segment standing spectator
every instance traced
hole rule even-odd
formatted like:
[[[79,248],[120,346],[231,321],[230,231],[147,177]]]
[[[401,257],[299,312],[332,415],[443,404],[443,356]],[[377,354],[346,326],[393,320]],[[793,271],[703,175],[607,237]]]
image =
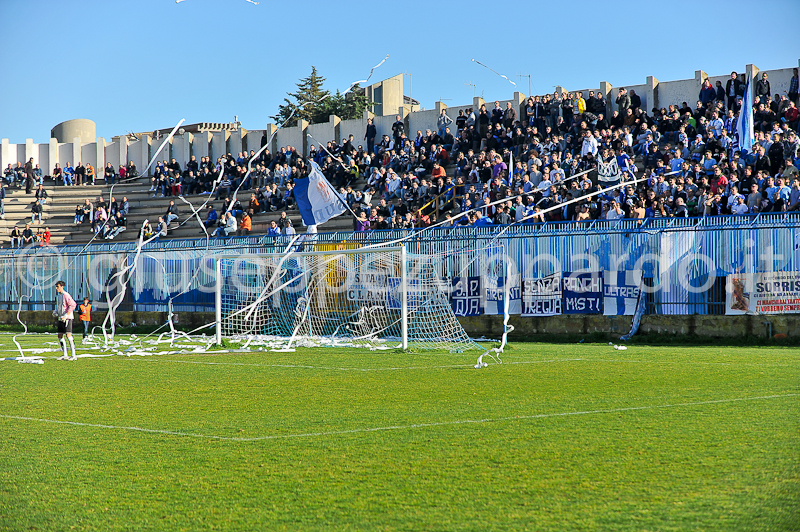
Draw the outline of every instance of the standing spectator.
[[[725,92],[727,99],[727,105],[728,109],[733,109],[736,105],[737,98],[740,94],[741,86],[741,80],[739,80],[736,71],[731,72],[731,77],[726,83]]]
[[[6,195],[6,191],[5,184],[0,180],[0,219],[5,219],[5,209],[4,202]]]
[[[437,120],[437,125],[439,136],[443,138],[445,135],[445,130],[449,124],[453,123],[453,120],[446,114],[446,110],[442,109],[440,114]]]
[[[716,91],[712,85],[707,77],[703,82],[698,98],[701,103],[702,103],[703,107],[707,108],[711,102],[715,101],[716,95]]]
[[[627,109],[631,108],[631,99],[624,87],[619,89],[618,97],[616,99],[616,103],[618,106],[619,115],[624,117],[627,113]]]
[[[367,214],[366,211],[361,211],[356,223],[356,231],[363,232],[370,230],[370,222],[367,218]]]
[[[762,102],[768,100],[771,93],[770,86],[768,79],[767,73],[763,71],[761,79],[758,80],[755,85],[755,96],[759,97]]]
[[[793,68],[793,75],[790,81],[790,85],[788,91],[788,99],[796,105],[798,104],[798,92],[800,88],[800,80],[798,77],[798,68]]]
[[[396,121],[392,124],[392,129],[394,140],[395,145],[397,145],[399,140],[405,132],[405,125],[400,115],[396,115]]]
[[[91,318],[91,314],[92,306],[88,297],[84,297],[83,302],[79,308],[80,312],[79,317],[83,327],[83,332],[82,339],[85,343],[85,341],[89,333],[89,329]]]
[[[33,187],[35,181],[33,157],[31,157],[24,167],[25,174],[26,178],[26,194],[30,194]]]

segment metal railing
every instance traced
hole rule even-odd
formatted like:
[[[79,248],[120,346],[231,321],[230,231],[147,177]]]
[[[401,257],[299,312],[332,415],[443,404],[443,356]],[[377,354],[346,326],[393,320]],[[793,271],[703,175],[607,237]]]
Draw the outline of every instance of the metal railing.
[[[591,259],[597,268],[608,270],[641,269],[649,283],[659,282],[663,286],[678,282],[679,273],[674,266],[679,261],[691,261],[690,278],[699,283],[713,275],[717,280],[706,293],[673,301],[667,289],[647,297],[647,313],[721,313],[724,309],[724,276],[733,273],[769,271],[800,271],[800,213],[776,213],[753,216],[724,216],[678,219],[674,218],[580,222],[551,222],[508,226],[444,227],[429,229],[371,231],[367,232],[343,231],[301,236],[296,245],[334,249],[337,245],[358,246],[381,244],[402,240],[409,253],[433,255],[457,252],[478,254],[500,246],[520,270],[533,277],[554,273],[552,266],[536,259],[545,256],[553,257],[564,272],[588,266]],[[52,306],[55,280],[63,279],[76,297],[87,295],[94,301],[104,301],[109,290],[107,280],[136,255],[136,242],[100,242],[86,246],[72,245],[22,250],[7,249],[0,251],[0,308],[16,309],[22,300],[22,310],[46,309]],[[192,274],[212,255],[283,252],[291,238],[286,236],[253,235],[210,240],[206,251],[206,239],[173,239],[150,243],[143,248],[120,310],[166,310],[166,298],[183,290],[181,275]],[[194,288],[173,302],[175,311],[211,310],[214,301],[206,294]],[[440,274],[445,278],[481,274],[479,263],[469,264],[466,271],[456,271],[453,261],[442,261]],[[197,286],[214,282],[206,272],[194,280]],[[661,257],[673,266],[669,267],[651,257]]]

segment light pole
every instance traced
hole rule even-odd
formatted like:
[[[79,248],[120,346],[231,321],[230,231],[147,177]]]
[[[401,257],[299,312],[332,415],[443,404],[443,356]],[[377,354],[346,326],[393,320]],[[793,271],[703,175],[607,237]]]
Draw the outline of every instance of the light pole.
[[[532,96],[531,91],[531,75],[529,74],[518,74],[517,77],[521,79],[522,78],[527,77],[529,82],[529,91],[528,95],[529,97]]]

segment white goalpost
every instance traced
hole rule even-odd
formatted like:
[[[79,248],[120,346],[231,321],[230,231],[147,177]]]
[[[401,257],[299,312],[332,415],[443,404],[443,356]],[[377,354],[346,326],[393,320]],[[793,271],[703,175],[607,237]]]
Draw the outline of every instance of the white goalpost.
[[[481,348],[470,339],[456,318],[449,302],[449,281],[441,278],[435,257],[407,253],[404,246],[393,247],[305,251],[296,250],[285,253],[224,256],[216,258],[215,310],[216,314],[216,339],[219,344],[224,337],[266,342],[268,346],[277,349],[311,346],[363,347],[373,349],[426,349],[458,352]]]

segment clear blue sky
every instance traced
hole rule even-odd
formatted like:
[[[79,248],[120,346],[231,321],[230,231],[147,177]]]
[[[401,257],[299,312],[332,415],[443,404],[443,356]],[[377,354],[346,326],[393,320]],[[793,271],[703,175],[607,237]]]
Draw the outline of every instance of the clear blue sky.
[[[98,135],[107,138],[126,132],[170,128],[183,117],[188,122],[230,122],[236,114],[246,129],[262,129],[288,91],[315,66],[327,80],[325,88],[345,90],[352,81],[363,79],[387,53],[390,59],[373,74],[376,81],[407,71],[413,75],[413,97],[428,109],[440,98],[450,105],[465,104],[472,100],[474,83],[487,100],[511,97],[514,88],[505,80],[470,61],[474,58],[511,78],[527,94],[528,80],[515,75],[532,73],[533,94],[548,92],[557,84],[573,89],[596,86],[604,79],[618,86],[643,83],[648,74],[661,80],[690,79],[699,68],[715,76],[742,69],[749,62],[764,70],[796,66],[800,54],[795,23],[800,17],[800,0],[702,2],[681,0],[665,2],[618,2],[593,1],[549,2],[512,1],[502,2],[405,0],[401,2],[282,2],[263,0],[256,6],[244,0],[89,0],[0,0],[0,137],[21,144],[27,138],[46,143],[51,127],[67,119],[88,118],[96,122]],[[748,26],[739,29],[742,17]],[[748,37],[733,39],[736,32]]]

